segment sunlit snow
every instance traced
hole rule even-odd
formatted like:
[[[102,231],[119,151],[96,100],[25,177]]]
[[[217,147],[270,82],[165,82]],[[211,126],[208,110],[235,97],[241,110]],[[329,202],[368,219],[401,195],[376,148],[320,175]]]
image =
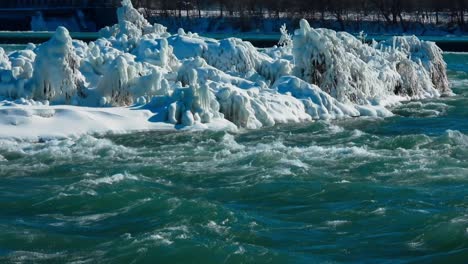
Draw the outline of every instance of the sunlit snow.
[[[291,38],[283,27],[281,46],[259,50],[250,43],[234,38],[218,40],[203,37],[180,29],[177,34],[169,34],[161,24],[150,25],[128,0],[124,0],[118,11],[118,24],[100,30],[101,38],[88,44],[78,40],[72,40],[67,29],[60,26],[50,41],[37,46],[30,44],[26,49],[7,54],[0,47],[0,96],[4,99],[0,104],[0,137],[18,137],[63,136],[90,132],[123,131],[154,129],[198,129],[243,128],[254,129],[282,123],[364,116],[385,117],[393,114],[385,108],[402,100],[430,98],[451,94],[441,50],[432,42],[421,41],[415,37],[396,37],[384,42],[367,44],[347,33],[324,29],[312,29],[306,20],[301,20],[300,25]]]

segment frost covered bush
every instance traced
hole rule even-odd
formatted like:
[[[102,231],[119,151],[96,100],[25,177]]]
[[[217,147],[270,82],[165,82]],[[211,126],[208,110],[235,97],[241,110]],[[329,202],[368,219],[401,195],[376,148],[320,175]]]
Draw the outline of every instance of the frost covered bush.
[[[70,104],[105,107],[139,105],[155,113],[153,120],[184,126],[191,126],[200,123],[210,123],[225,119],[238,126],[252,129],[287,122],[301,122],[316,119],[331,119],[362,116],[387,116],[392,114],[385,108],[386,103],[402,100],[425,98],[451,94],[446,75],[446,67],[441,51],[434,43],[421,41],[415,37],[396,37],[387,41],[369,45],[347,33],[323,29],[313,29],[305,20],[301,20],[299,29],[291,36],[284,25],[281,29],[282,35],[278,47],[259,50],[250,43],[234,38],[218,40],[203,37],[180,29],[177,34],[169,34],[164,26],[157,24],[151,25],[132,5],[130,0],[122,0],[122,7],[118,9],[118,24],[100,30],[101,38],[88,44],[73,40],[65,28],[58,28],[51,40],[38,46],[31,45],[26,49],[8,54],[0,47],[0,96],[24,101],[43,100],[55,104]]]
[[[334,31],[326,29],[312,29],[305,20],[301,20],[300,27],[295,33],[293,51],[295,63],[294,73],[299,77],[310,83],[317,85],[323,90],[341,102],[348,102],[364,104],[377,98],[387,97],[393,95],[408,96],[412,98],[419,98],[439,96],[441,91],[444,95],[449,92],[445,63],[442,58],[442,52],[434,43],[421,41],[415,37],[398,37],[389,41],[398,43],[391,46],[384,42],[374,48],[360,41],[348,33]]]
[[[393,64],[387,59],[385,54],[363,43],[348,33],[335,31],[326,29],[312,29],[305,20],[300,20],[300,29],[296,30],[294,38],[293,54],[295,62],[294,71],[295,75],[310,83],[317,85],[324,91],[341,102],[346,103],[352,103],[365,104],[370,99],[375,97],[388,95],[397,84],[399,76]]]
[[[288,48],[292,47],[293,42],[292,37],[292,35],[288,33],[288,31],[286,27],[286,24],[283,24],[280,28],[280,30],[281,36],[277,46]]]
[[[442,95],[450,95],[451,93],[446,73],[446,64],[442,57],[443,52],[435,43],[420,40],[414,36],[400,37],[396,36],[386,41],[381,42],[379,46],[382,49],[389,49],[394,51],[392,52],[400,52],[404,54],[404,59],[397,63],[397,69],[401,67],[400,63],[405,64],[409,64],[403,60],[410,60],[418,65],[411,67],[423,73],[423,78],[430,77],[433,88],[437,90]],[[416,94],[425,88],[417,89],[412,93]],[[415,87],[419,86],[416,79],[412,84]],[[406,75],[404,70],[397,71],[402,75]]]
[[[32,96],[35,99],[52,100],[58,103],[72,103],[72,98],[79,96],[82,91],[84,84],[84,78],[79,70],[80,60],[76,54],[72,44],[72,40],[67,29],[59,27],[55,33],[51,40],[41,45],[36,51],[36,57],[33,66],[34,71],[31,79],[29,83]]]

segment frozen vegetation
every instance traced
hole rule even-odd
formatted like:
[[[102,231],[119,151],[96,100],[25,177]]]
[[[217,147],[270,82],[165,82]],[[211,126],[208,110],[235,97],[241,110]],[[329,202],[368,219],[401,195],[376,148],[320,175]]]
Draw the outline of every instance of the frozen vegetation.
[[[89,44],[71,39],[68,30],[60,26],[51,40],[43,44],[7,54],[0,48],[0,96],[4,99],[0,107],[0,136],[34,137],[51,135],[55,136],[91,132],[192,128],[205,129],[226,128],[230,129],[243,128],[254,129],[281,123],[364,116],[381,117],[392,115],[386,107],[403,100],[430,98],[451,94],[446,74],[446,65],[442,58],[442,52],[434,43],[421,41],[415,37],[396,37],[386,42],[367,44],[347,33],[311,28],[306,20],[301,20],[300,27],[290,36],[283,27],[280,46],[267,49],[257,49],[250,43],[232,37],[218,41],[179,29],[178,34],[169,34],[161,24],[150,25],[128,0],[124,0],[118,11],[118,24],[100,30],[101,38]]]

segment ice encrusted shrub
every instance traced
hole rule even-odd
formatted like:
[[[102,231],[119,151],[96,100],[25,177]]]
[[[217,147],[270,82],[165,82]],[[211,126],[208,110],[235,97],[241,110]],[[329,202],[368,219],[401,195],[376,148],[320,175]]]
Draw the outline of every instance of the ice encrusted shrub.
[[[291,67],[289,62],[284,60],[274,60],[265,54],[258,51],[250,42],[246,42],[235,38],[229,38],[218,42],[218,43],[209,45],[202,55],[202,56],[207,62],[209,64],[222,71],[252,80],[265,80],[273,82],[279,77],[290,73],[292,67]]]
[[[122,0],[121,5],[117,10],[117,17],[118,23],[111,27],[106,27],[100,30],[100,34],[102,37],[109,38],[113,37],[120,38],[124,36],[124,35],[128,38],[139,38],[143,34],[143,30],[152,26],[149,23],[133,6],[131,0]]]
[[[9,60],[9,58],[7,54],[3,48],[0,48],[0,69],[4,70],[9,69],[11,68],[11,64]]]
[[[168,70],[176,70],[180,65],[180,63],[175,56],[173,52],[173,47],[169,45],[167,39],[158,37],[154,38],[148,38],[148,36],[144,36],[140,41],[137,47],[133,50],[132,54],[136,56],[140,61],[149,63],[149,64],[157,66],[164,68]]]
[[[395,52],[398,51],[404,54],[406,59],[411,60],[418,65],[411,67],[414,69],[421,69],[422,65],[427,74],[424,78],[430,77],[432,83],[432,87],[438,91],[442,95],[450,95],[451,93],[448,80],[446,73],[446,68],[447,66],[442,56],[443,52],[435,43],[427,41],[421,41],[415,36],[407,36],[403,37],[399,36],[395,36],[388,40],[380,43],[378,47],[382,49],[389,48]],[[406,71],[399,70],[406,65],[399,65],[399,63],[408,64],[407,62],[397,62],[397,71],[402,75],[404,75]],[[412,94],[418,94],[419,91],[423,91],[429,88],[412,90]],[[415,80],[410,84],[414,87],[418,86],[417,80]]]
[[[143,35],[151,35],[154,37],[169,37],[165,27],[159,24],[151,25],[133,6],[131,0],[122,0],[122,6],[117,9],[117,15],[118,23],[110,27],[106,26],[98,32],[100,36],[109,40],[112,44],[120,49],[130,52],[136,47],[138,46],[140,40]]]
[[[89,105],[114,106],[131,105],[135,103],[142,104],[150,101],[152,97],[159,95],[164,95],[168,93],[170,89],[167,81],[163,77],[167,71],[161,67],[149,65],[135,61],[133,57],[129,54],[121,54],[106,67],[102,74],[98,78],[97,84],[95,88],[90,87],[85,90],[86,95],[85,100]]]
[[[195,122],[204,123],[208,123],[215,118],[223,118],[223,115],[219,112],[220,106],[208,84],[204,82],[200,84],[197,72],[195,69],[190,69],[185,73],[187,85],[185,86],[180,85],[177,87],[166,96],[155,97],[152,103],[152,106],[158,105],[163,108],[163,112],[168,114],[163,115],[164,119],[173,124],[180,124],[185,126],[189,126],[195,124]]]
[[[280,34],[281,34],[279,42],[278,41],[278,46],[285,48],[292,48],[293,43],[292,36],[293,35],[289,34],[285,23],[280,28]]]
[[[1,47],[0,50],[0,96],[11,98],[30,97],[30,91],[24,89],[33,73],[33,65],[36,55],[32,50],[32,49],[36,48],[32,45],[26,49],[13,52],[7,55]]]
[[[446,80],[445,65],[442,59],[441,51],[432,43],[404,37],[398,38],[400,48],[390,47],[385,43],[375,48],[360,41],[348,33],[334,31],[326,29],[312,29],[306,20],[300,20],[300,29],[296,30],[293,42],[293,54],[295,63],[294,74],[310,83],[317,85],[323,90],[341,102],[350,102],[360,104],[365,104],[377,98],[382,98],[392,95],[408,96],[412,98],[418,98],[438,96],[437,90],[446,91],[448,86]]]
[[[132,3],[131,0],[122,0],[121,5],[122,5],[117,11],[117,16],[119,24],[122,23],[128,22],[134,25],[141,30],[147,27],[151,27],[151,26],[148,21],[144,18],[142,14],[141,14],[134,8]]]
[[[72,99],[84,89],[84,78],[79,70],[80,64],[80,59],[75,53],[72,44],[72,40],[67,29],[63,27],[58,27],[52,38],[47,42],[37,47],[35,51],[36,57],[33,66],[34,71],[31,79],[29,83],[29,88],[34,99],[45,100],[49,100],[58,103],[73,103]]]
[[[398,82],[399,76],[392,64],[386,60],[379,50],[376,50],[360,41],[348,33],[335,31],[326,29],[312,29],[306,20],[300,20],[300,29],[296,30],[294,38],[293,54],[295,63],[294,74],[310,83],[315,84],[327,93],[341,102],[351,102],[361,104],[366,104],[369,99],[379,96],[384,96],[391,93],[391,92]]]
[[[101,106],[110,105],[128,105],[132,103],[133,95],[130,90],[131,82],[137,75],[137,68],[127,62],[127,58],[123,55],[118,57],[114,60],[112,64],[104,74],[100,80],[96,88],[98,93],[102,96],[99,103]]]
[[[186,34],[182,32],[182,35],[178,34],[169,38],[169,44],[174,47],[174,53],[179,60],[197,57],[201,57],[210,65],[228,74],[253,81],[261,81],[273,83],[279,77],[285,75],[290,74],[292,67],[290,61],[282,59],[273,59],[265,53],[258,51],[250,42],[246,42],[236,38],[229,38],[218,41],[201,37],[195,34]]]

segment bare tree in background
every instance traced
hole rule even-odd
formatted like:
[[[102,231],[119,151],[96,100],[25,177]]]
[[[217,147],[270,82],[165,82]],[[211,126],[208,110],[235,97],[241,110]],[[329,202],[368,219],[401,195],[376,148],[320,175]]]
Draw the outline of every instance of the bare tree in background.
[[[221,0],[132,0],[136,7],[158,9],[159,14],[174,15],[175,10],[177,16],[181,17],[183,9],[188,17],[194,8],[199,19],[213,11],[218,11],[219,17],[236,16],[242,19],[253,18],[261,18],[266,15],[271,18],[278,18],[287,17],[296,19],[302,17],[315,20],[320,20],[323,24],[329,15],[333,16],[342,29],[348,19],[354,19],[360,23],[364,16],[372,15],[371,19],[376,20],[380,17],[389,25],[396,25],[400,23],[403,28],[411,17],[418,21],[425,22],[430,21],[436,24],[442,23],[440,13],[444,13],[444,19],[451,18],[452,23],[464,27],[466,23],[465,17],[468,6],[468,0],[239,0],[233,1]],[[12,1],[0,1],[0,6],[13,5]]]

